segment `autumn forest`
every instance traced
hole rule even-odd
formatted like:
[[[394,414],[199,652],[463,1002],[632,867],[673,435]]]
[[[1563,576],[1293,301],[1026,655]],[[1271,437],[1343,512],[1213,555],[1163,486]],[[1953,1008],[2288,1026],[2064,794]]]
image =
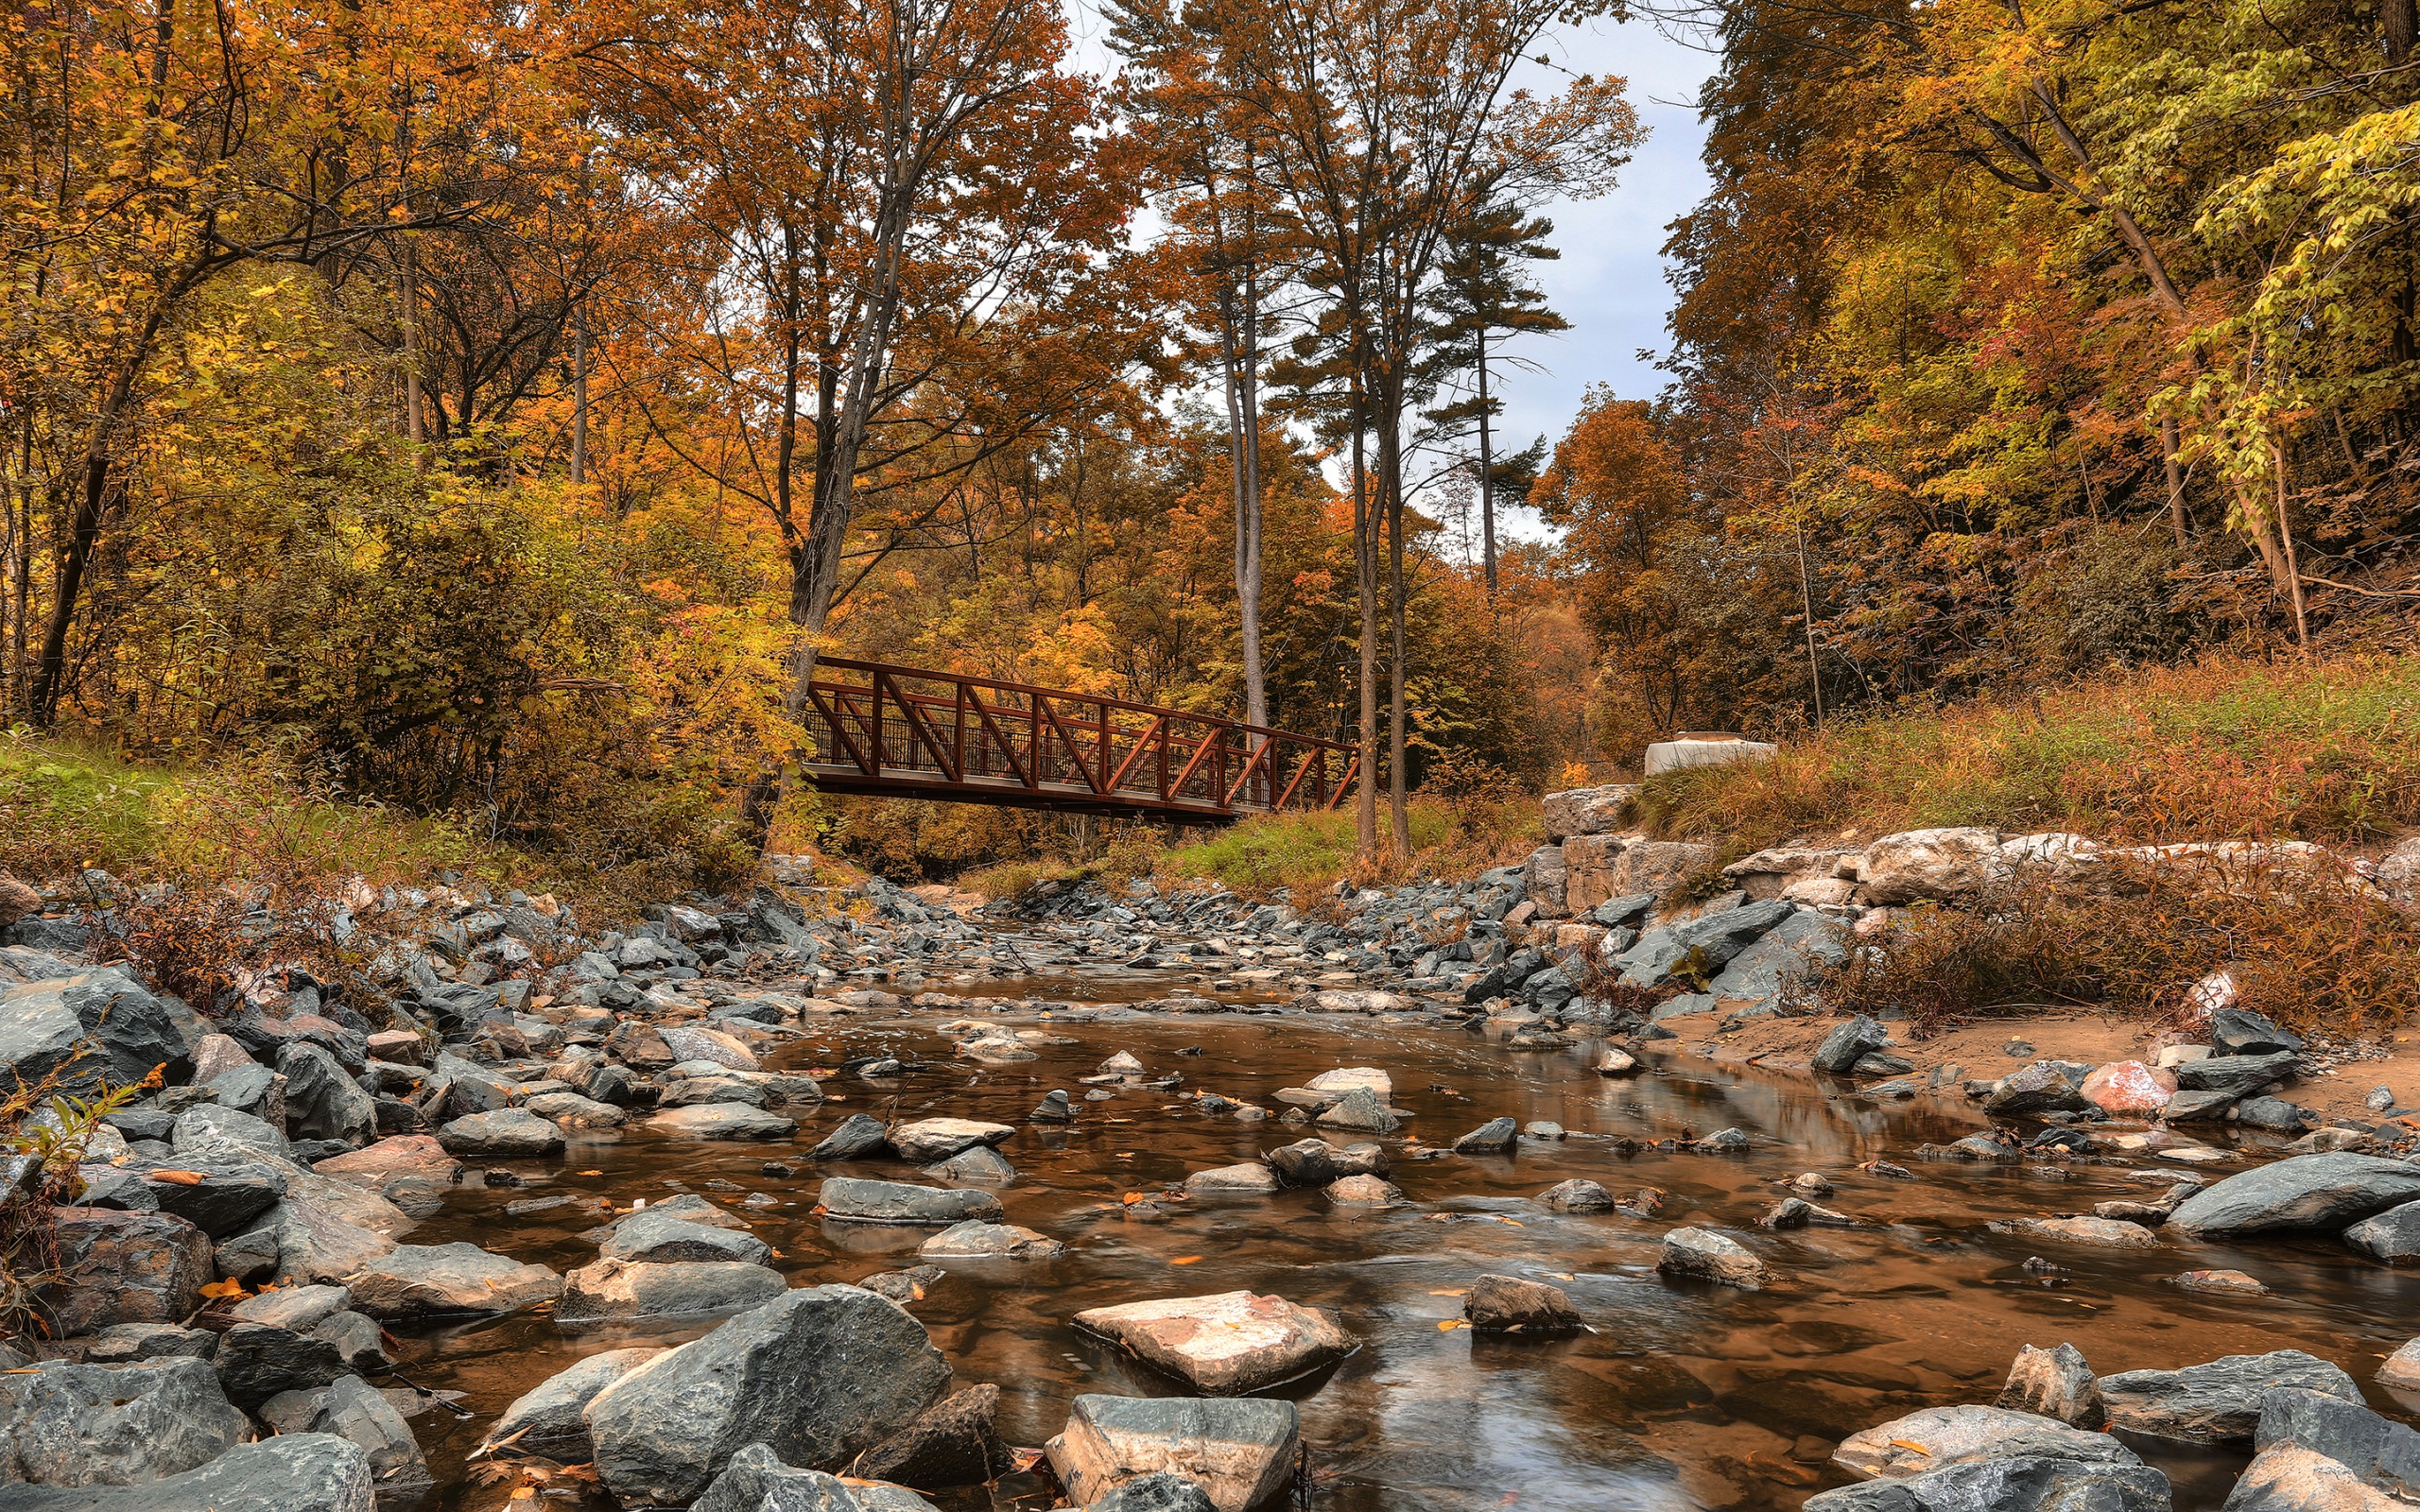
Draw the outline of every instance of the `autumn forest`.
[[[1060,0],[716,0],[493,6],[475,0],[30,0],[9,12],[0,158],[7,289],[0,388],[0,694],[12,722],[165,760],[272,759],[320,785],[606,867],[674,855],[698,868],[882,824],[796,782],[804,683],[820,655],[874,658],[1209,712],[1357,744],[1359,849],[1408,850],[1416,795],[1517,791],[1628,768],[1643,743],[1683,727],[1786,734],[1920,702],[2057,688],[2112,665],[2406,649],[2420,589],[2420,84],[2412,0],[1121,0],[1095,15],[1107,60],[1081,58]],[[1559,204],[1616,195],[1644,129],[1625,80],[1530,66],[1578,26],[1655,28],[1708,50],[1704,200],[1666,230],[1672,312],[1657,392],[1594,387],[1560,436],[1507,435],[1504,388],[1539,363],[1588,381],[1592,346],[1540,292]],[[1036,816],[988,815],[929,838],[933,865],[983,862],[1046,843]]]

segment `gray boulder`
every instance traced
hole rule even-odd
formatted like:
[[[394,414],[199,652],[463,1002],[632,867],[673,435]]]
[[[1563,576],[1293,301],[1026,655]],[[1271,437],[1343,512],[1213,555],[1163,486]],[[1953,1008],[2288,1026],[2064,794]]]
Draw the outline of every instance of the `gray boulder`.
[[[586,1409],[599,1473],[606,1486],[625,1503],[683,1504],[698,1499],[746,1445],[764,1443],[784,1465],[837,1466],[911,1422],[945,1391],[951,1372],[917,1321],[894,1303],[856,1287],[828,1285],[790,1292],[656,1358],[604,1389]]]
[[[642,1347],[608,1350],[587,1357],[544,1381],[508,1406],[478,1446],[482,1453],[544,1456],[566,1464],[587,1463],[593,1456],[593,1447],[584,1415],[594,1398],[641,1364],[663,1352],[659,1348]]]
[[[969,1220],[998,1221],[1005,1211],[997,1196],[985,1191],[946,1189],[848,1177],[830,1177],[821,1185],[818,1201],[826,1217],[856,1222],[945,1226]]]
[[[81,1334],[109,1324],[126,1322],[181,1323],[200,1306],[199,1288],[213,1280],[211,1243],[192,1224],[170,1214],[82,1208],[53,1209],[59,1280],[45,1292],[54,1322],[62,1335]]]
[[[2374,1259],[2392,1264],[2420,1260],[2420,1200],[2394,1207],[2344,1229],[2342,1238],[2351,1247]]]
[[[667,1212],[647,1209],[614,1225],[612,1234],[599,1247],[602,1258],[633,1263],[663,1263],[712,1261],[756,1264],[769,1260],[771,1247],[750,1232],[697,1222]]]
[[[1506,1116],[1494,1119],[1456,1139],[1451,1147],[1456,1154],[1509,1154],[1516,1148],[1518,1141],[1518,1125],[1512,1117]]]
[[[265,1402],[259,1409],[260,1418],[281,1435],[323,1434],[337,1435],[357,1446],[367,1457],[373,1480],[381,1489],[397,1491],[430,1485],[432,1478],[419,1446],[405,1418],[384,1395],[355,1375],[344,1375],[323,1387],[283,1394]]]
[[[2420,1167],[2383,1158],[2339,1152],[2292,1157],[2217,1182],[2182,1203],[2165,1227],[2187,1237],[2225,1238],[2280,1230],[2338,1229],[2407,1202],[2420,1200]]]
[[[1474,1280],[1464,1298],[1463,1314],[1475,1330],[1485,1332],[1512,1332],[1534,1334],[1567,1332],[1581,1328],[1583,1322],[1565,1293],[1551,1284],[1504,1275],[1485,1274]]]
[[[2215,1045],[2231,1056],[2250,1056],[2300,1053],[2306,1046],[2302,1038],[2283,1028],[2257,1012],[2240,1007],[2220,1008],[2210,1016],[2207,1030]]]
[[[2172,1069],[2180,1091],[2221,1091],[2242,1097],[2293,1074],[2297,1057],[2290,1051],[2259,1055],[2232,1055],[2182,1062]]]
[[[192,1075],[195,1052],[208,1030],[202,1020],[178,998],[153,994],[124,968],[106,967],[61,978],[30,982],[0,990],[0,1070],[29,1085],[58,1073],[71,1089],[89,1091],[100,1084],[126,1085],[142,1081],[155,1067],[164,1067],[169,1082],[183,1082]]]
[[[1996,1116],[2037,1116],[2048,1113],[2083,1113],[2094,1106],[2082,1091],[2083,1073],[2074,1072],[2063,1062],[2038,1061],[2001,1079],[1984,1100],[1984,1110]]]
[[[1676,925],[1651,930],[1613,961],[1624,985],[1644,988],[1656,988],[1687,964],[1712,977],[1794,911],[1794,904],[1775,898],[1712,912]]]
[[[689,1512],[936,1512],[930,1503],[903,1486],[856,1480],[845,1481],[821,1470],[796,1469],[786,1464],[763,1443],[750,1444],[733,1455],[727,1468],[691,1507]]]
[[[1086,1512],[1221,1512],[1220,1508],[1200,1483],[1171,1471],[1161,1471],[1125,1482],[1091,1505]]]
[[[314,1389],[330,1383],[352,1369],[345,1353],[336,1343],[268,1324],[236,1324],[222,1333],[215,1363],[227,1397],[242,1407],[254,1407],[282,1393]]]
[[[255,1444],[239,1444],[199,1468],[164,1479],[110,1489],[21,1488],[0,1497],[8,1512],[374,1512],[373,1478],[368,1459],[359,1447],[337,1435],[285,1435]]]
[[[2342,1368],[2299,1350],[2280,1350],[2262,1355],[2236,1355],[2173,1371],[2137,1370],[2100,1378],[2099,1386],[2111,1426],[2160,1438],[2197,1443],[2234,1443],[2253,1440],[2266,1397],[2274,1387],[2301,1387],[2359,1403],[2360,1388]]]
[[[236,1445],[250,1429],[242,1413],[230,1402],[210,1363],[188,1355],[171,1355],[116,1366],[46,1360],[21,1372],[0,1374],[0,1481],[60,1487],[141,1485],[193,1469]]]
[[[2133,1452],[2105,1433],[2088,1432],[2037,1414],[1993,1406],[1961,1405],[1923,1409],[1843,1438],[1833,1456],[1836,1463],[1861,1475],[1894,1478],[1922,1475],[1954,1463],[2018,1455],[2132,1465],[2140,1461]]]
[[[1847,1074],[1865,1055],[1886,1050],[1892,1042],[1887,1027],[1872,1016],[1860,1014],[1833,1029],[1819,1045],[1809,1062],[1815,1071],[1834,1074]]]
[[[2420,1502],[2420,1433],[2334,1394],[2295,1387],[2279,1387],[2265,1396],[2254,1437],[2255,1447],[2263,1454],[2285,1446],[2316,1453],[2346,1469],[2363,1484],[2407,1503]]]
[[[2325,1455],[2291,1443],[2280,1443],[2259,1452],[2239,1476],[2221,1507],[2221,1512],[2404,1512],[2412,1504],[2365,1482],[2355,1470]]]
[[[888,1128],[881,1120],[863,1114],[850,1114],[807,1153],[811,1160],[848,1160],[876,1158],[889,1152]]]
[[[1539,1200],[1551,1211],[1568,1212],[1598,1212],[1611,1211],[1616,1203],[1610,1191],[1598,1182],[1582,1178],[1572,1178],[1557,1184],[1540,1194]]]
[[[280,1050],[277,1070],[286,1080],[284,1095],[286,1131],[291,1138],[337,1140],[349,1145],[360,1145],[377,1138],[376,1100],[339,1066],[336,1058],[320,1046],[293,1040]]]
[[[994,1480],[1010,1467],[1014,1458],[998,1435],[996,1421],[999,1387],[987,1383],[953,1393],[897,1434],[859,1454],[849,1469],[853,1477],[898,1484],[925,1490],[977,1486]]]
[[[2145,1466],[2033,1455],[1970,1460],[1903,1479],[1875,1481],[1817,1493],[1805,1502],[1806,1512],[2170,1512],[2171,1491],[2165,1475]]]
[[[605,1259],[568,1273],[554,1315],[559,1323],[569,1325],[648,1317],[700,1316],[738,1312],[763,1305],[785,1293],[786,1281],[769,1266],[752,1263],[701,1261],[649,1263]]]

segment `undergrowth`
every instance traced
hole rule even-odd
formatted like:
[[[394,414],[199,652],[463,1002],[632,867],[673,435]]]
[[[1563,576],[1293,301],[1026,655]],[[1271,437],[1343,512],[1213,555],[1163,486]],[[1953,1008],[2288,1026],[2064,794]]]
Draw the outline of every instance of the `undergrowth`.
[[[1770,763],[1688,769],[1647,779],[1636,799],[1641,821],[1656,834],[1734,837],[1751,850],[1818,833],[1850,831],[1862,837],[1910,828],[1977,823],[2012,832],[2071,830],[2104,839],[2289,838],[2360,843],[2420,824],[2420,656],[2351,657],[2313,665],[2234,660],[2114,673],[2025,697],[1915,709],[1838,723],[1822,733],[1789,741]]]
[[[1957,907],[1919,903],[1857,947],[1840,966],[1811,974],[1793,990],[1794,1006],[1836,1013],[1904,1013],[1919,1036],[1979,1020],[2084,1006],[2183,1023],[2195,984],[2223,971],[2242,1005],[2297,1030],[2353,1037],[2420,1018],[2420,919],[2316,876],[2254,869],[2161,867],[2131,870],[2105,886],[2081,890],[2038,878],[2002,885]]]
[[[33,1085],[19,1081],[0,1092],[0,1166],[9,1179],[0,1192],[0,1340],[28,1341],[45,1332],[44,1291],[60,1279],[54,1207],[74,1202],[83,1192],[78,1168],[103,1118],[128,1105],[136,1094],[159,1086],[158,1070],[143,1081],[120,1087],[81,1087],[72,1061]]]

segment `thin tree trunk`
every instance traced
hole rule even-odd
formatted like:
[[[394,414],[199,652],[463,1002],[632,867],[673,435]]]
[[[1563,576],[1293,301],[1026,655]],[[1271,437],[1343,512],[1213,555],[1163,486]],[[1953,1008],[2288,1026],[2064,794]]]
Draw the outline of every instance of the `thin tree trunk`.
[[[1407,653],[1401,459],[1395,423],[1390,416],[1381,434],[1381,487],[1385,503],[1389,560],[1389,606],[1391,636],[1389,736],[1389,795],[1392,848],[1398,858],[1409,861],[1412,849],[1408,815],[1407,769],[1408,711],[1406,693]]]
[[[1248,262],[1245,273],[1242,335],[1241,417],[1243,427],[1243,506],[1240,524],[1246,539],[1239,590],[1248,723],[1264,727],[1270,723],[1262,637],[1264,509],[1260,474],[1260,441],[1257,395],[1258,295],[1256,265]],[[1248,243],[1250,235],[1250,213],[1248,208]]]
[[[1485,593],[1492,603],[1498,589],[1497,557],[1492,483],[1492,438],[1484,329],[1478,333],[1477,362],[1480,466],[1479,491],[1482,529]]]
[[[575,312],[573,361],[574,409],[569,480],[576,487],[587,483],[588,420],[588,372],[587,334],[583,309]]]
[[[1359,770],[1356,795],[1357,860],[1365,864],[1375,861],[1377,843],[1377,615],[1376,554],[1372,506],[1369,496],[1360,381],[1357,371],[1352,387],[1352,461],[1356,569],[1359,626],[1357,740]]]
[[[2275,524],[2291,586],[2290,599],[2296,626],[2298,647],[2305,658],[2309,655],[2309,639],[2302,577],[2299,573],[2294,542],[2288,515],[2287,455],[2281,438],[2272,442],[2275,468]]]
[[[2187,546],[2189,536],[2189,519],[2186,506],[2183,472],[2179,457],[2179,429],[2173,418],[2161,422],[2161,435],[2169,512],[2175,544],[2181,548]]]
[[[1810,688],[1816,723],[1819,731],[1824,726],[1824,714],[1811,593],[1811,572],[1803,521],[1793,513],[1793,525],[1801,583],[1806,645],[1810,670]]]

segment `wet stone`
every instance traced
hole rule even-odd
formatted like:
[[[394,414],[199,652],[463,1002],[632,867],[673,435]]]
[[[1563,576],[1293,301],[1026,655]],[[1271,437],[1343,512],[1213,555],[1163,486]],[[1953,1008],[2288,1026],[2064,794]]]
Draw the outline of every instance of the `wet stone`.
[[[1136,1302],[1078,1312],[1076,1326],[1110,1339],[1141,1360],[1185,1382],[1206,1396],[1230,1396],[1257,1391],[1310,1373],[1350,1353],[1356,1343],[1328,1314],[1271,1297],[1238,1291],[1213,1296]]]
[[[1511,1117],[1499,1117],[1489,1122],[1457,1139],[1451,1147],[1458,1154],[1503,1154],[1512,1152],[1517,1145],[1517,1124]]]
[[[2106,1434],[2083,1430],[2045,1416],[1996,1406],[1962,1405],[1924,1409],[1849,1435],[1833,1454],[1836,1462],[1859,1474],[1889,1479],[1916,1475],[1954,1463],[2019,1454],[2128,1465],[2140,1463],[2135,1452]]]
[[[1082,1395],[1075,1399],[1065,1429],[1046,1446],[1048,1461],[1079,1506],[1094,1507],[1124,1490],[1161,1499],[1145,1504],[1168,1505],[1168,1492],[1144,1483],[1172,1476],[1197,1486],[1218,1512],[1246,1512],[1270,1501],[1291,1477],[1299,1448],[1299,1416],[1293,1402],[1268,1399],[1216,1400]]]
[[[2103,1377],[2098,1382],[2111,1426],[2161,1438],[2202,1443],[2241,1443],[2252,1439],[2265,1394],[2278,1386],[2302,1386],[2358,1402],[2359,1387],[2340,1367],[2304,1352],[2288,1349],[2262,1355],[2236,1355],[2177,1370],[2137,1370]]]
[[[2085,1430],[2098,1430],[2106,1424],[2107,1415],[2094,1376],[2084,1356],[2072,1344],[2064,1342],[2048,1350],[2029,1345],[2021,1348],[1996,1404],[2002,1409],[2033,1414]]]
[[[1665,1235],[1657,1267],[1663,1274],[1702,1280],[1749,1290],[1758,1290],[1771,1280],[1769,1272],[1756,1257],[1735,1241],[1709,1230],[1683,1227]]]
[[[1583,1323],[1567,1295],[1559,1288],[1544,1282],[1490,1273],[1474,1280],[1464,1298],[1463,1315],[1476,1331],[1535,1333],[1567,1332],[1581,1328]]]
[[[880,1120],[862,1114],[853,1114],[846,1118],[807,1153],[810,1160],[848,1160],[873,1158],[888,1152],[888,1128]]]
[[[1004,1211],[998,1197],[985,1191],[946,1189],[847,1177],[831,1177],[822,1182],[817,1200],[827,1217],[856,1222],[942,1226],[971,1220],[997,1221]]]
[[[1616,1206],[1614,1196],[1606,1188],[1597,1182],[1581,1178],[1574,1178],[1557,1184],[1540,1194],[1539,1201],[1552,1211],[1567,1212],[1599,1212],[1612,1210]]]

